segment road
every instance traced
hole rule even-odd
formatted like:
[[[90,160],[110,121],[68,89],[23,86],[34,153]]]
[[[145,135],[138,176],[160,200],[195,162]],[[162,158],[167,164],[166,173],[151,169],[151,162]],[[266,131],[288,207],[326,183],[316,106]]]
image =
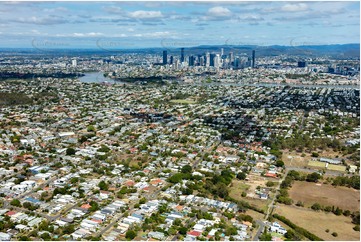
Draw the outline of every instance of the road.
[[[260,226],[258,230],[257,231],[256,235],[254,236],[253,241],[258,241],[261,234],[263,232],[266,225],[263,221],[259,220],[254,221]]]
[[[278,187],[277,185],[276,192],[273,197],[271,202],[268,206],[267,212],[265,216],[265,217],[266,222],[272,212],[274,207],[274,204],[276,200],[276,198],[279,193],[280,188],[281,184],[287,176],[287,175],[289,171],[287,168],[286,171],[284,175],[280,181],[279,179]],[[259,239],[259,237],[264,230],[265,226],[264,222],[263,222],[259,220],[256,221],[260,226],[254,238],[253,239],[254,241],[258,241]]]

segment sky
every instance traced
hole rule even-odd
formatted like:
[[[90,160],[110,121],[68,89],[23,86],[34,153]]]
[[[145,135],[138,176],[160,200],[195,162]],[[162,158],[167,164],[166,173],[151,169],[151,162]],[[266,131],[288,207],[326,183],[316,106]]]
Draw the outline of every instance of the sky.
[[[286,45],[290,46],[332,44],[360,43],[360,1],[333,1],[329,2],[321,1],[277,1],[261,2],[257,1],[219,2],[102,2],[0,2],[0,48],[36,48],[40,49],[53,48],[129,49],[150,47],[175,48],[203,45]]]

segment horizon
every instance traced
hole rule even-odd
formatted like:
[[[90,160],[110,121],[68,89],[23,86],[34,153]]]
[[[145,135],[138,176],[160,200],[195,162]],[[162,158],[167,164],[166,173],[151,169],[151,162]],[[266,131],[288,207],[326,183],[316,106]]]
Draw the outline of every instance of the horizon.
[[[185,48],[192,48],[198,46],[219,46],[224,45],[235,46],[309,46],[360,43],[360,1],[351,1],[343,2],[339,1],[325,2],[321,1],[303,2],[299,1],[265,2],[240,2],[235,2],[0,2],[1,17],[0,48],[90,49],[122,50],[137,49],[162,48],[170,49]]]

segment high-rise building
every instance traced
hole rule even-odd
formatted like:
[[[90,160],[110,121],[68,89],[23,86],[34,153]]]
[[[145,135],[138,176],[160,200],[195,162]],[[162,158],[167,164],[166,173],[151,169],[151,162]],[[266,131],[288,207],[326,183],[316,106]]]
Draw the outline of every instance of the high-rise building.
[[[185,58],[184,60],[184,48],[181,48],[181,57],[180,61],[183,62],[184,62]]]
[[[173,64],[173,56],[170,56],[170,64]]]
[[[233,52],[230,52],[229,55],[229,62],[231,66],[234,61],[234,57]]]
[[[213,66],[214,67],[215,66],[214,63],[216,55],[214,54],[210,54],[210,62],[209,66]]]
[[[163,52],[163,65],[166,65],[167,63],[167,52],[165,49]]]
[[[74,59],[72,61],[72,66],[75,67],[77,66],[77,61],[78,60]]]
[[[224,54],[224,48],[221,48],[221,56],[225,55]]]
[[[307,66],[307,62],[303,61],[299,61],[298,63],[298,67],[303,68]]]
[[[189,62],[188,60],[189,66],[194,66],[194,58],[195,60],[194,56],[189,56]]]
[[[255,50],[252,50],[252,68],[255,68]]]
[[[219,68],[221,64],[221,61],[220,56],[221,55],[217,54],[216,55],[214,58],[214,66],[217,68]]]
[[[206,53],[205,61],[206,67],[209,67],[210,65],[210,54],[208,53]]]

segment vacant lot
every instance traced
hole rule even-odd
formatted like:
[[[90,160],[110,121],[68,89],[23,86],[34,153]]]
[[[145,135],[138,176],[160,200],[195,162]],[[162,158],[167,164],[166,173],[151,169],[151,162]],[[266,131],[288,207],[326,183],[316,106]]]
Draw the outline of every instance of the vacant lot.
[[[292,187],[289,191],[290,196],[295,202],[300,201],[304,202],[305,206],[310,206],[316,202],[323,205],[337,206],[344,210],[357,211],[359,210],[359,205],[360,191],[351,188],[343,187],[335,187],[331,185],[327,184],[318,184],[310,182],[304,182],[296,181],[292,186]]]
[[[250,187],[251,186],[244,183],[246,182],[235,179],[234,179],[229,189],[229,195],[233,198],[239,200],[242,198],[242,192],[247,192]]]
[[[296,151],[284,150],[283,151],[282,160],[284,161],[286,166],[297,167],[307,167],[308,165],[313,166],[325,167],[325,163],[322,164],[318,162],[313,163],[311,162],[314,157],[312,157],[310,153],[306,152],[302,154]],[[325,149],[327,150],[318,150],[317,152],[319,155],[319,157],[324,157],[333,158],[340,157],[343,155],[342,154],[338,152],[334,152],[334,151],[330,149]],[[311,164],[308,163],[310,162]]]
[[[337,216],[331,213],[317,212],[308,209],[291,206],[283,205],[278,205],[274,212],[285,217],[295,224],[307,230],[325,240],[352,241],[359,241],[360,236],[359,232],[353,230],[354,224],[351,223],[351,218],[343,216]],[[334,238],[331,234],[335,232],[339,235]],[[326,229],[329,229],[329,233],[325,232]]]

